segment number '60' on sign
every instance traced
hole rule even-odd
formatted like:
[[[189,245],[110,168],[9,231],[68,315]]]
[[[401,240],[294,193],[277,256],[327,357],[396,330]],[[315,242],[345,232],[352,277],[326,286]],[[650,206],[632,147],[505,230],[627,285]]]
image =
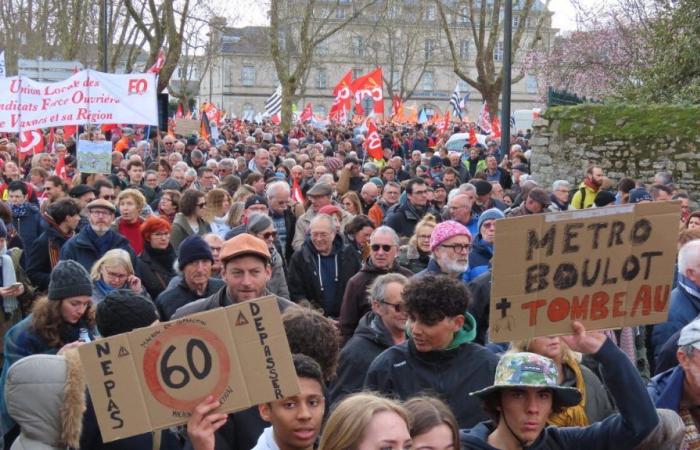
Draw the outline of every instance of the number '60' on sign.
[[[209,395],[220,396],[228,387],[231,363],[225,344],[216,334],[200,325],[187,323],[178,323],[166,329],[151,341],[145,349],[143,357],[143,374],[148,388],[155,399],[163,405],[174,410],[189,411]]]

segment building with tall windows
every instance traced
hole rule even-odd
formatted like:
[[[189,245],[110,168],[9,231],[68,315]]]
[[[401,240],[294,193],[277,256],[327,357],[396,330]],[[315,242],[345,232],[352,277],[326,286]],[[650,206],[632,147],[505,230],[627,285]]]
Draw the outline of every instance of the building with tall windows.
[[[313,104],[314,113],[327,114],[333,101],[332,90],[347,71],[351,69],[354,79],[381,65],[384,73],[385,111],[390,112],[392,92],[401,95],[408,105],[415,105],[429,116],[437,112],[443,113],[448,108],[450,96],[458,85],[462,96],[469,94],[467,115],[475,121],[483,102],[481,94],[455,74],[447,38],[441,26],[439,11],[434,3],[416,0],[383,0],[378,3],[377,9],[368,10],[340,31],[316,47],[312,64],[304,80],[304,89],[297,102],[299,112],[309,102]],[[263,111],[265,99],[270,96],[279,84],[270,51],[270,28],[262,26],[227,27],[221,18],[215,18],[217,26],[210,31],[213,51],[207,69],[203,74],[199,95],[199,102],[212,101],[237,117],[250,118]],[[456,0],[443,0],[455,50],[463,64],[461,68],[476,80],[475,60],[477,55],[467,3]],[[522,42],[528,42],[535,34],[538,22],[542,20],[538,44],[549,49],[557,30],[551,27],[551,14],[540,0],[535,0],[535,5],[525,21]],[[535,74],[525,73],[523,78],[512,86],[512,110],[525,109],[541,106],[542,97]],[[327,21],[343,21],[353,12],[353,2],[349,0],[331,2],[333,10],[322,12]],[[492,57],[498,68],[503,59],[503,38],[494,43]],[[522,20],[519,7],[526,0],[514,0],[513,34]],[[519,66],[517,59],[523,54],[522,49],[513,64],[515,77]]]

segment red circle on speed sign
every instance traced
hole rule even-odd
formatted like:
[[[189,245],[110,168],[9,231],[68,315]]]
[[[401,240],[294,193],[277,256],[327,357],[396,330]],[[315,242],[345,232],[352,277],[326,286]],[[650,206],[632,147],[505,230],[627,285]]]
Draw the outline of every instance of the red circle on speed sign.
[[[228,384],[231,366],[230,359],[226,347],[216,334],[198,325],[184,323],[171,326],[165,330],[146,348],[143,359],[143,371],[147,385],[156,400],[167,407],[180,411],[190,411],[208,396],[212,395],[216,398],[224,392]],[[158,362],[169,341],[188,336],[198,338],[205,342],[207,346],[212,347],[218,356],[220,368],[217,372],[218,378],[211,392],[198,398],[186,400],[174,397],[167,392],[160,379],[158,371]]]

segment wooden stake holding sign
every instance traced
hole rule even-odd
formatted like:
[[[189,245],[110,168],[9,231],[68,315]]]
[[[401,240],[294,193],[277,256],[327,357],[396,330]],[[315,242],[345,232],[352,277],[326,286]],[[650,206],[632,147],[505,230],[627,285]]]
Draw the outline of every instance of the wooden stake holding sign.
[[[590,330],[616,328],[664,322],[667,318],[676,254],[676,244],[680,213],[679,202],[654,202],[559,213],[541,214],[497,221],[494,250],[489,325],[490,341],[501,342],[551,335],[571,333],[571,323],[578,319]]]
[[[219,411],[226,413],[297,394],[299,387],[276,299],[272,295],[233,306],[207,311],[184,318],[100,340],[81,346],[79,351],[84,368],[92,401],[104,442],[109,442],[159,429],[186,423],[194,407],[211,394],[221,401],[222,405]]]

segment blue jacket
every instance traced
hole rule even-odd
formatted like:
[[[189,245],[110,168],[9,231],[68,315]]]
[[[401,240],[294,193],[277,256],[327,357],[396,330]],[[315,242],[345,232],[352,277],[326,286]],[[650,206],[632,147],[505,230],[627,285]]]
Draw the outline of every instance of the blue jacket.
[[[683,389],[684,379],[685,377],[683,367],[677,366],[662,373],[652,378],[647,387],[647,391],[656,408],[670,409],[679,412]]]
[[[700,299],[692,297],[681,285],[672,290],[671,296],[668,317],[666,322],[655,325],[653,329],[651,340],[655,358],[659,355],[661,349],[666,342],[674,333],[682,328],[696,318],[700,313]],[[685,279],[684,283],[690,282]]]
[[[464,281],[468,282],[473,280],[482,274],[490,270],[491,266],[491,259],[493,256],[493,244],[483,240],[482,236],[479,233],[474,240],[471,251],[469,255],[469,268],[464,276]]]
[[[89,226],[83,229],[76,235],[67,241],[61,249],[59,260],[65,260],[69,259],[74,260],[83,266],[89,273],[92,267],[97,260],[105,254],[100,252],[86,234]],[[130,254],[132,264],[137,276],[140,276],[139,265],[136,256],[127,239],[110,229],[106,232],[112,234],[112,244],[110,249],[122,249],[126,251]]]
[[[644,398],[644,385],[634,366],[621,350],[609,339],[593,357],[601,364],[604,381],[621,412],[586,427],[562,427],[546,426],[534,443],[527,447],[528,450],[585,449],[608,450],[633,449],[655,428],[659,420],[653,403]],[[496,450],[487,441],[488,436],[495,428],[494,422],[484,422],[470,430],[461,431],[462,449]]]
[[[28,251],[34,242],[44,230],[45,224],[37,207],[28,203],[27,215],[21,216],[12,216],[12,223],[22,241],[25,251],[22,256],[22,264],[23,268],[26,268],[29,261],[27,255]]]

